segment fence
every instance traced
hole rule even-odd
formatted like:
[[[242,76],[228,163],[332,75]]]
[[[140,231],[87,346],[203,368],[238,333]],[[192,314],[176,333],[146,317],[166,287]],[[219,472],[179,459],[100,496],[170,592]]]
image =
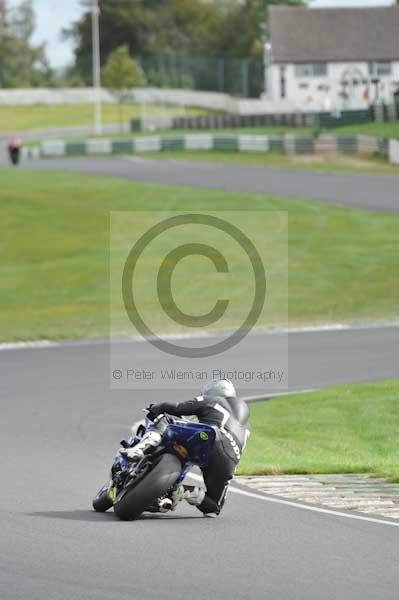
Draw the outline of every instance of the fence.
[[[258,98],[264,90],[264,71],[263,62],[259,60],[255,61],[251,60],[220,57],[193,56],[177,54],[158,54],[156,55],[143,55],[136,57],[144,72],[149,85],[162,88],[180,88],[188,90],[197,90],[221,92],[236,96]]]
[[[316,137],[306,136],[226,135],[193,134],[181,136],[149,136],[115,139],[91,139],[80,142],[70,142],[63,140],[43,142],[40,147],[23,149],[25,158],[35,158],[41,155],[47,157],[55,157],[85,155],[100,155],[189,150],[255,152],[263,153],[270,152],[278,152],[284,154],[342,153],[351,154],[379,154],[390,158],[392,164],[399,164],[399,141],[369,136],[359,136],[345,135],[341,136],[323,135]]]

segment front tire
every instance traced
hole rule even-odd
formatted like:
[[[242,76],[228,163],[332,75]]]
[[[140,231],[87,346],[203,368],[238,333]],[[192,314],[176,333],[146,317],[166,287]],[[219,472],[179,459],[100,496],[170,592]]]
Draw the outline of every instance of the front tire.
[[[93,509],[97,512],[105,512],[113,506],[113,502],[109,495],[109,484],[106,484],[98,493],[94,499],[92,503]]]
[[[123,490],[114,503],[114,513],[122,520],[133,520],[138,518],[143,512],[156,503],[157,499],[162,498],[176,482],[181,472],[182,467],[181,462],[174,454],[163,454],[154,468],[135,486],[125,492]]]

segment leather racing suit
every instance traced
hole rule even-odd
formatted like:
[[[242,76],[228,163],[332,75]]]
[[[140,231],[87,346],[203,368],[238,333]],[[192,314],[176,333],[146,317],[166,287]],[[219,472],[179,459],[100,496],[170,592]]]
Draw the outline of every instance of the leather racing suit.
[[[215,399],[205,399],[200,396],[191,400],[179,403],[165,402],[151,405],[149,410],[156,415],[164,413],[179,417],[195,415],[200,422],[214,427],[216,434],[215,442],[209,464],[202,470],[205,484],[207,488],[205,498],[197,508],[205,514],[212,513],[219,514],[223,506],[229,483],[239,463],[249,435],[249,410],[247,404],[238,398],[229,398],[219,397]]]

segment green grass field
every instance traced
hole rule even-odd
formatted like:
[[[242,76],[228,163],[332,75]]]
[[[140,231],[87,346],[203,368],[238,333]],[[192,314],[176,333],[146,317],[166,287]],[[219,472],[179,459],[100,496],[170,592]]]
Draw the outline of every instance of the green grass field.
[[[320,155],[316,154],[294,155],[284,155],[276,152],[260,153],[251,152],[215,151],[168,151],[145,153],[140,154],[144,158],[158,158],[180,160],[188,160],[249,165],[269,167],[305,169],[326,172],[343,172],[388,174],[399,175],[399,166],[389,164],[384,157],[361,155],[336,154]]]
[[[345,133],[359,135],[366,135],[388,138],[399,138],[399,121],[394,121],[390,122],[374,122],[362,124],[344,126],[342,127],[335,128],[330,132],[338,134]]]
[[[397,439],[399,428],[399,380],[336,387],[316,392],[283,397],[268,402],[255,404],[250,407],[252,431],[238,474],[322,473],[365,472],[399,482],[399,450]]]
[[[0,132],[10,132],[27,129],[39,129],[86,125],[91,125],[93,121],[93,106],[88,104],[66,105],[38,105],[28,106],[0,106]],[[181,107],[146,105],[144,113],[148,116],[181,116],[184,111]],[[103,104],[103,120],[104,124],[120,123],[120,110],[119,105]],[[123,105],[122,120],[127,123],[132,119],[141,117],[141,107],[137,105]],[[187,109],[187,114],[204,114],[210,112],[199,109]]]
[[[220,129],[196,130],[178,129],[171,131],[159,131],[156,133],[163,134],[169,133],[173,135],[180,135],[192,133],[227,134],[246,135],[275,135],[277,136],[286,134],[299,135],[304,135],[325,134],[338,135],[343,134],[364,135],[388,138],[399,138],[399,121],[391,122],[373,122],[361,124],[348,125],[320,130],[318,128],[304,127],[274,126],[245,127]]]
[[[185,129],[164,130],[135,132],[125,134],[120,137],[130,137],[133,135],[166,135],[176,136],[193,134],[232,135],[260,135],[279,136],[288,134],[295,135],[312,136],[316,133],[316,128],[304,127],[294,127],[282,126],[246,127],[209,129],[199,129],[195,130]],[[394,122],[378,123],[370,123],[338,127],[324,130],[317,130],[317,134],[324,134],[341,135],[339,134],[368,135],[377,137],[392,138],[399,138],[399,121]],[[129,107],[132,113],[126,113],[131,118],[139,118],[139,107]],[[114,120],[110,119],[106,122],[118,122],[119,118],[112,109],[117,109],[117,107],[107,106]],[[158,106],[149,107],[149,114],[161,114]],[[171,108],[172,114],[181,114],[181,109],[177,108]],[[191,109],[191,114],[195,114],[197,109]],[[82,141],[82,138],[78,138],[72,141]],[[197,115],[202,112],[198,108]],[[2,108],[0,106],[0,118]],[[90,118],[92,115],[90,108]],[[91,119],[87,122],[91,124]]]
[[[281,136],[286,134],[305,135],[312,135],[312,130],[308,128],[294,128],[282,126],[274,127],[252,128],[237,128],[189,130],[191,129],[177,129],[136,131],[117,135],[118,139],[147,136],[169,136],[173,137],[194,134],[233,135],[272,135]],[[71,142],[84,142],[88,137],[72,137],[67,140]],[[41,142],[33,140],[28,142],[27,145],[30,146],[39,144]],[[116,137],[115,135],[111,136],[103,135],[100,139],[107,139]]]
[[[0,300],[0,341],[35,339],[107,336],[109,329],[109,277],[108,270],[109,214],[111,210],[242,210],[244,225],[248,209],[288,211],[289,233],[289,309],[290,325],[312,323],[373,320],[397,318],[399,291],[399,219],[391,216],[309,201],[294,201],[275,197],[142,184],[122,180],[70,174],[4,170],[1,174],[0,216],[2,227],[0,262],[1,289]],[[261,327],[277,324],[283,319],[284,305],[276,296],[269,305],[268,322],[260,322]],[[176,270],[177,284],[187,290],[188,296],[196,307],[199,282],[192,278],[188,281]],[[235,293],[238,298],[247,294],[246,282],[237,281]],[[278,262],[274,267],[276,273],[281,266]]]
[[[365,135],[388,138],[399,138],[399,120],[392,122],[374,122],[344,126],[326,129],[321,130],[317,129],[317,134],[328,134],[337,135],[342,134]],[[258,127],[230,128],[223,129],[203,130],[196,130],[197,133],[228,134],[233,134],[274,135],[292,134],[295,135],[314,135],[316,128],[304,127],[272,126],[266,127]],[[174,133],[178,135],[186,133],[190,133],[190,130],[175,130]]]
[[[38,105],[29,106],[0,106],[0,132],[9,132],[27,129],[38,129],[86,125],[91,125],[93,121],[93,106],[88,104],[72,105]],[[126,122],[139,118],[143,115],[150,116],[160,116],[171,115],[175,116],[205,114],[210,111],[193,108],[182,109],[182,107],[151,105],[146,105],[143,114],[139,105],[123,105],[122,120]],[[321,133],[344,134],[359,134],[395,138],[399,138],[399,121],[394,122],[357,124],[325,130]],[[234,134],[248,134],[279,135],[286,134],[311,135],[315,132],[315,128],[276,126],[274,127],[231,128],[211,130],[199,130],[203,133]],[[120,109],[118,105],[111,105],[103,104],[103,118],[104,124],[118,123],[120,119]],[[176,130],[172,131],[161,131],[156,133],[179,135],[190,132],[190,130]]]

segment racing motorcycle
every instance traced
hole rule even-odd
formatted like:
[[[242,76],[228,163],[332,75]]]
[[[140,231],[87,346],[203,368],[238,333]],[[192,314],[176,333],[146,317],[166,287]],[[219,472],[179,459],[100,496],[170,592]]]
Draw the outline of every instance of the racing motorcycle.
[[[138,428],[133,438],[128,441],[122,439],[121,446],[129,449],[136,444],[163,419],[164,423],[164,431],[160,445],[152,448],[137,462],[118,454],[111,468],[109,481],[101,488],[93,501],[93,508],[98,512],[104,512],[113,506],[115,514],[122,520],[135,520],[144,512],[165,512],[172,507],[172,495],[193,466],[206,467],[209,462],[216,435],[214,429],[210,426],[181,419],[164,414],[156,417],[147,409],[145,420]]]
[[[8,152],[10,161],[13,166],[17,166],[19,164],[20,160],[22,145],[22,141],[18,138],[14,137],[10,142],[8,145]]]

